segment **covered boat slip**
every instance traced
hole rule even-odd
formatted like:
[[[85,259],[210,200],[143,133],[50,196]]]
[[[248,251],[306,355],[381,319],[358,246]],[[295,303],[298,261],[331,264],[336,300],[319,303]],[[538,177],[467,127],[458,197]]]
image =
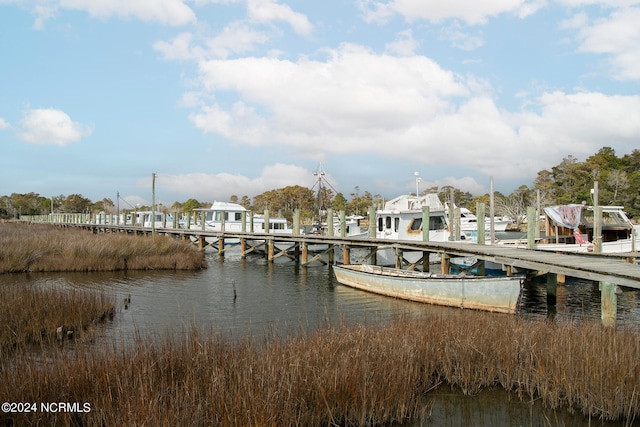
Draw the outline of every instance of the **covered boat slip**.
[[[505,276],[499,277],[460,275],[451,275],[395,269],[372,265],[359,264],[361,265],[333,265],[334,272],[338,281],[347,286],[379,294],[413,301],[454,307],[512,314],[516,313],[523,277],[516,276]]]

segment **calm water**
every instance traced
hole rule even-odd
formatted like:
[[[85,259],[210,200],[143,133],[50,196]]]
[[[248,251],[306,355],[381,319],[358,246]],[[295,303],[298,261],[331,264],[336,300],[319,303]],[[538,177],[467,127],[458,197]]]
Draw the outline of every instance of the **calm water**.
[[[100,333],[104,339],[131,339],[135,332],[145,335],[179,333],[195,325],[238,339],[296,332],[303,330],[309,332],[328,322],[359,322],[380,323],[399,316],[418,316],[458,309],[419,304],[375,295],[345,287],[337,283],[330,268],[319,264],[303,268],[287,260],[270,264],[260,257],[240,258],[239,254],[229,254],[223,261],[214,253],[207,253],[209,269],[195,272],[138,272],[0,275],[0,284],[22,282],[34,285],[49,284],[70,287],[106,290],[115,294],[121,305],[118,315]],[[601,425],[597,422],[557,411],[549,412],[536,405],[525,404],[501,391],[487,391],[471,398],[462,396],[445,387],[429,395],[430,417],[423,422],[428,425]],[[598,320],[600,316],[600,294],[597,284],[572,280],[558,287],[556,308],[547,310],[545,283],[528,284],[523,292],[519,316],[536,319],[553,317],[555,321]],[[618,325],[640,326],[640,302],[637,291],[624,291],[618,298]],[[130,303],[125,307],[123,301],[130,296]],[[505,316],[488,312],[487,316]]]

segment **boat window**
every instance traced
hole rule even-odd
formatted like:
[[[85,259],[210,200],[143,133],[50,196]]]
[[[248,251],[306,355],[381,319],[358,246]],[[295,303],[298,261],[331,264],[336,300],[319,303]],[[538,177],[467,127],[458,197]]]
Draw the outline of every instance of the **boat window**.
[[[412,231],[416,231],[421,229],[422,222],[422,218],[414,218],[411,224],[410,230],[411,229]]]
[[[235,212],[235,221],[241,221],[242,219],[242,212]]]
[[[213,218],[213,212],[207,212],[206,215],[206,219],[207,221],[211,221]]]
[[[400,218],[396,217],[395,219],[394,217],[394,232],[398,232],[399,227],[400,223]]]
[[[378,231],[382,232],[383,230],[383,219],[384,218],[380,217],[378,219]]]
[[[391,227],[391,217],[389,216],[388,215],[385,219],[385,227],[386,229],[390,229]]]
[[[441,230],[446,228],[445,222],[443,216],[431,216],[429,219],[429,229],[432,230]]]

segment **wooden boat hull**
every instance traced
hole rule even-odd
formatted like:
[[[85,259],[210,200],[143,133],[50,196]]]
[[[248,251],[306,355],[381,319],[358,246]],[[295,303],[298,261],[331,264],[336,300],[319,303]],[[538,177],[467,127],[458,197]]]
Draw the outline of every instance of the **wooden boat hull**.
[[[516,313],[523,278],[518,276],[505,276],[499,277],[446,275],[423,272],[403,270],[370,265],[335,265],[333,269],[337,280],[344,285],[378,294],[414,301],[447,306],[512,314]]]

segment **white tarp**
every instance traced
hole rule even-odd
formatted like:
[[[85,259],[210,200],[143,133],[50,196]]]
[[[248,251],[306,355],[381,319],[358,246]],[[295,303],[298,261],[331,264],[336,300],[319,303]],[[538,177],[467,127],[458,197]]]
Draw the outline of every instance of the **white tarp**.
[[[579,227],[583,205],[575,204],[570,205],[552,206],[544,208],[545,214],[553,221],[560,226],[574,230]]]

